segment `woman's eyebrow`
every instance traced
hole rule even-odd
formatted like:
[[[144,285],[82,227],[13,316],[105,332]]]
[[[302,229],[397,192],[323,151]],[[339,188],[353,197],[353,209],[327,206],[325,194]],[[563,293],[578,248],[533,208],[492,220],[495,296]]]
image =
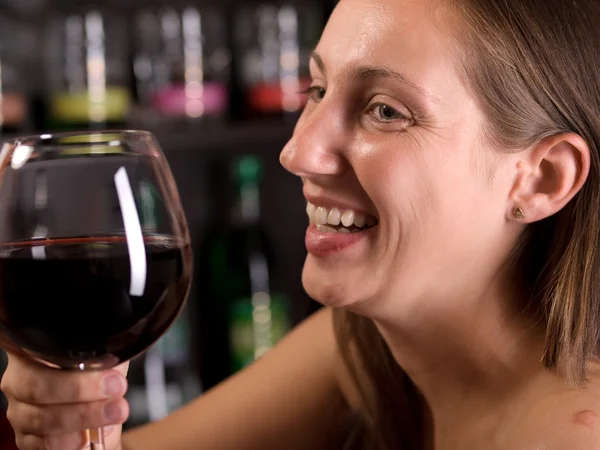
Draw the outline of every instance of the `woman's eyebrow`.
[[[438,103],[439,101],[431,92],[409,79],[406,75],[383,66],[361,66],[349,70],[349,76],[358,81],[365,81],[377,78],[384,78],[392,79],[408,87],[421,95]]]
[[[348,69],[346,74],[348,77],[361,82],[376,78],[390,78],[414,90],[421,95],[438,103],[441,102],[431,92],[412,81],[406,76],[392,69],[382,66],[361,66]],[[313,51],[310,55],[310,58],[314,61],[321,72],[326,76],[326,67],[322,58],[317,52]]]
[[[316,51],[312,51],[310,54],[310,59],[312,59],[317,65],[320,71],[325,75],[326,73],[325,66],[324,62],[322,58]]]

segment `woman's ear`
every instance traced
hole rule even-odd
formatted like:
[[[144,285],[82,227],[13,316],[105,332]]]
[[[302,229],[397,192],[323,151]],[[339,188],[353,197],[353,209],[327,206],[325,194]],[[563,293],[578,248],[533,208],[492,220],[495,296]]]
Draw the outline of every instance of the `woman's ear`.
[[[572,133],[563,133],[543,139],[524,153],[518,165],[516,180],[510,195],[509,216],[511,220],[526,223],[540,221],[557,213],[579,192],[587,179],[590,168],[590,153],[588,145],[579,135]]]

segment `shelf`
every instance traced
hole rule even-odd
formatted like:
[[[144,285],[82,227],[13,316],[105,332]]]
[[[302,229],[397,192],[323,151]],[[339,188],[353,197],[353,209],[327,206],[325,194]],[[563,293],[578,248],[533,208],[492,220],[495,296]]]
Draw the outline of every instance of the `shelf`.
[[[155,129],[131,126],[121,127],[125,129],[146,129],[154,134],[165,153],[182,152],[212,152],[243,151],[247,147],[279,151],[291,136],[294,128],[294,123],[281,120],[268,120],[264,121],[248,121],[236,123],[205,123],[177,128],[159,128]],[[5,142],[17,137],[28,136],[47,133],[48,132],[24,132],[1,135],[0,140]]]
[[[191,127],[180,131],[176,130],[152,130],[165,152],[186,151],[202,151],[206,152],[235,150],[250,147],[256,148],[261,147],[268,149],[273,148],[278,152],[293,134],[294,125],[285,123],[281,121],[260,122],[243,122],[236,124],[203,124],[196,127]]]

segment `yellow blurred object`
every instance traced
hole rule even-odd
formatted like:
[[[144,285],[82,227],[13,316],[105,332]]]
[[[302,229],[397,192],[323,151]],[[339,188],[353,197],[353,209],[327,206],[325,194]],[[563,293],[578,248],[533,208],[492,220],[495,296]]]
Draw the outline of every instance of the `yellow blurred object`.
[[[107,87],[101,102],[93,102],[90,95],[87,91],[73,93],[58,93],[53,96],[50,107],[52,118],[61,122],[73,123],[92,122],[116,122],[123,121],[127,116],[131,103],[131,97],[130,93],[126,88],[120,87]]]

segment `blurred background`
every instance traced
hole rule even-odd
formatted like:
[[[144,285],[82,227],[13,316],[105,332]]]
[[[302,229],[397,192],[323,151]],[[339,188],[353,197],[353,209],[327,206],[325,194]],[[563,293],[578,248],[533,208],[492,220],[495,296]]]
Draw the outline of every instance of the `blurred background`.
[[[195,276],[186,309],[172,329],[149,352],[131,363],[129,399],[132,408],[128,428],[162,418],[253,361],[275,344],[290,328],[319,307],[305,295],[301,283],[301,270],[305,255],[304,236],[307,220],[299,181],[280,167],[277,159],[307,98],[301,92],[308,87],[308,60],[336,0],[218,0],[1,0],[0,5],[0,140],[20,135],[83,129],[145,129],[154,132],[163,148],[177,182],[190,227],[195,256]],[[5,418],[6,400],[0,396],[0,449],[14,449],[14,439]],[[271,296],[267,302],[255,295],[257,285]],[[6,363],[3,353],[0,358],[0,374]]]

